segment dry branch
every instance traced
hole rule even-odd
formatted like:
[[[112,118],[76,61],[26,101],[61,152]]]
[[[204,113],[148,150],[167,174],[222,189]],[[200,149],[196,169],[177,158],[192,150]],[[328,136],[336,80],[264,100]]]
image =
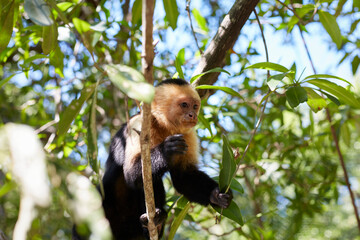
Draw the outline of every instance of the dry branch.
[[[151,141],[150,137],[151,117],[151,105],[144,103],[142,111],[142,128],[140,136],[141,142],[141,148],[142,170],[143,181],[146,205],[146,210],[148,218],[148,227],[150,238],[152,240],[157,240],[158,236],[157,229],[154,223],[155,211],[155,206],[153,186],[152,182],[151,159],[150,151]],[[142,69],[145,79],[151,84],[153,84],[153,64],[154,52],[152,43],[154,38],[152,37],[153,31],[153,22],[154,4],[154,0],[147,0],[142,2],[143,39],[143,48],[142,53],[143,57],[142,62]]]
[[[237,0],[223,20],[216,34],[210,43],[203,55],[198,66],[192,75],[196,75],[214,68],[219,67],[223,67],[225,64],[224,59],[225,61],[226,54],[233,46],[238,38],[240,31],[248,19],[250,15],[255,8],[259,0]],[[217,78],[220,73],[211,73],[203,76],[197,79],[192,85],[196,86],[204,84],[209,84],[211,85],[216,82]],[[199,93],[202,98],[205,95],[207,90],[200,90]]]

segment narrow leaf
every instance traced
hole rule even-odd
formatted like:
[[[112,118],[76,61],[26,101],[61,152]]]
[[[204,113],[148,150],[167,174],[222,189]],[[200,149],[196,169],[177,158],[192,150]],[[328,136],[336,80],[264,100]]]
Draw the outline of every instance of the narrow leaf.
[[[177,5],[176,0],[163,0],[164,7],[166,15],[167,20],[168,20],[170,25],[173,30],[175,30],[177,26],[177,21],[179,14],[178,8]]]
[[[233,96],[240,97],[238,98],[243,98],[239,93],[232,89],[228,87],[215,86],[211,85],[199,85],[201,86],[197,86],[196,89],[207,89],[220,90]]]
[[[207,128],[210,133],[211,137],[213,137],[213,135],[209,121],[204,117],[203,113],[200,113],[198,116],[199,121]]]
[[[294,108],[298,106],[299,104],[308,100],[307,93],[305,89],[303,87],[299,86],[293,86],[288,89],[287,90],[285,94],[288,102],[292,108]]]
[[[1,19],[4,21],[0,22],[3,24],[0,27],[0,53],[6,48],[10,41],[13,30],[14,20],[15,6],[19,7],[16,5],[16,1],[14,0],[11,4],[9,9],[5,12],[1,9],[0,8],[1,14],[5,14],[4,18],[4,20],[2,16]]]
[[[133,4],[132,11],[132,23],[133,25],[137,24],[141,24],[142,14],[142,0],[135,0]]]
[[[185,62],[184,59],[185,50],[183,47],[179,52],[177,56],[176,57],[175,62],[175,66],[180,78],[185,79],[184,74],[181,67],[184,62]]]
[[[190,208],[191,204],[189,201],[181,211],[177,217],[175,218],[171,226],[169,235],[167,239],[170,240],[174,239],[174,237],[176,233],[177,230],[184,219],[187,213]]]
[[[290,70],[283,66],[279,64],[268,62],[262,62],[258,63],[251,65],[244,69],[260,69],[271,70],[281,72],[290,72]]]
[[[314,80],[310,80],[306,82],[313,84],[321,89],[326,91],[331,94],[335,96],[345,103],[355,108],[360,108],[360,103],[358,99],[356,99],[352,93],[344,88],[334,83],[324,79],[318,79]]]
[[[344,122],[341,127],[340,130],[340,136],[344,143],[349,147],[351,147],[351,134],[349,126],[350,125],[346,122]]]
[[[222,209],[218,207],[214,207],[214,208],[218,213],[222,214],[226,217],[234,221],[240,225],[241,227],[244,223],[242,217],[242,215],[240,209],[234,201],[232,201],[229,207],[225,209]]]
[[[206,74],[216,72],[223,72],[229,74],[227,75],[232,75],[229,72],[221,68],[217,67],[217,68],[212,69],[208,71],[202,73],[194,76],[191,78],[190,83],[192,83],[199,78]]]
[[[43,26],[48,26],[53,24],[53,19],[52,21],[51,15],[50,8],[44,0],[24,0],[24,7],[25,11],[29,17],[35,24]]]
[[[60,119],[58,126],[58,136],[61,136],[67,132],[70,127],[72,122],[78,114],[86,100],[89,98],[94,91],[97,84],[93,84],[89,86],[84,88],[81,92],[79,99],[77,99],[73,100],[70,104],[65,110],[61,116]]]
[[[98,81],[95,88],[90,108],[89,116],[88,129],[87,137],[88,145],[87,154],[89,161],[89,163],[91,167],[95,173],[99,173],[99,162],[97,157],[98,153],[97,140],[96,119],[97,94],[97,90],[99,82],[100,81]]]
[[[64,77],[63,73],[64,63],[64,55],[59,46],[57,46],[54,51],[51,52],[49,56],[50,60],[50,64],[54,66],[55,68],[55,73],[56,73],[61,77],[63,78]]]
[[[336,18],[328,12],[320,11],[318,12],[320,21],[323,26],[330,36],[333,41],[336,45],[338,49],[340,49],[342,41],[342,37],[340,29],[336,21]]]
[[[58,44],[57,39],[58,37],[57,24],[55,23],[49,26],[45,26],[41,27],[43,28],[42,36],[43,38],[42,47],[43,52],[46,56],[48,54],[57,47]]]
[[[318,94],[311,88],[307,87],[304,87],[305,91],[306,90],[308,97],[307,103],[309,106],[315,113],[319,111],[327,106],[326,100]]]
[[[8,77],[4,79],[0,80],[0,88],[4,85],[11,80],[11,78],[15,76],[15,74],[13,74]]]
[[[48,56],[41,54],[36,54],[24,60],[23,64],[19,65],[24,69],[28,69],[29,68],[31,63],[35,60],[37,59],[41,59],[48,58]]]
[[[201,30],[205,31],[206,32],[210,31],[209,30],[207,26],[206,20],[197,9],[194,8],[192,11],[192,13],[197,23]]]
[[[352,67],[352,71],[353,75],[355,75],[360,64],[360,58],[357,54],[353,59],[351,63]]]
[[[91,29],[91,25],[89,23],[82,20],[78,18],[73,18],[73,20],[72,20],[75,27],[77,31],[81,34],[82,34],[90,30]]]
[[[352,84],[348,81],[340,77],[335,76],[326,74],[314,74],[316,75],[311,75],[306,77],[303,81],[307,81],[313,79],[330,79],[328,78],[333,79],[340,80],[352,86]]]
[[[231,147],[227,138],[224,134],[223,136],[223,145],[222,164],[219,176],[219,186],[220,190],[224,191],[230,184],[234,173],[236,169],[236,165]]]
[[[334,97],[334,96],[323,91],[322,92],[323,94],[327,96],[328,100],[329,99],[338,106],[342,105],[341,104],[341,103],[338,98]]]
[[[153,86],[144,81],[144,77],[138,71],[127,66],[121,65],[116,65],[112,64],[110,65],[106,65],[106,70],[110,79],[116,87],[117,87],[123,92],[131,98],[148,103],[151,103],[155,93],[155,90]]]

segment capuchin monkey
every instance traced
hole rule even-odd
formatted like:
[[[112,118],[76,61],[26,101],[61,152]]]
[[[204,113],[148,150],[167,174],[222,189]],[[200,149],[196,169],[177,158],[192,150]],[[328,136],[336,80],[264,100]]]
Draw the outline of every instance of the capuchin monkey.
[[[154,99],[151,105],[152,122],[150,135],[151,139],[151,152],[152,174],[156,213],[154,220],[160,237],[162,235],[167,214],[164,209],[166,196],[162,180],[164,174],[169,171],[173,185],[177,191],[185,196],[189,201],[198,203],[205,206],[209,204],[223,208],[227,208],[231,202],[232,194],[221,193],[218,184],[205,173],[198,169],[198,141],[196,132],[194,128],[197,123],[201,101],[199,95],[189,83],[182,79],[167,79],[157,85]],[[141,113],[131,118],[128,123],[123,125],[113,138],[111,142],[109,156],[106,163],[106,170],[103,178],[104,194],[103,205],[106,217],[108,219],[115,239],[149,239],[149,234],[147,228],[148,221],[146,212],[142,178],[142,169],[140,151],[140,136],[142,117]]]

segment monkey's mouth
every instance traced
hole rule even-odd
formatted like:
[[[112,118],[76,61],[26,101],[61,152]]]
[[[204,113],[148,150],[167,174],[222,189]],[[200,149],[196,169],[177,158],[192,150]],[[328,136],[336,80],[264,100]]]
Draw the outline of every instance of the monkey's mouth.
[[[197,123],[197,121],[196,121],[186,120],[188,121],[184,121],[183,123],[185,126],[194,127]]]

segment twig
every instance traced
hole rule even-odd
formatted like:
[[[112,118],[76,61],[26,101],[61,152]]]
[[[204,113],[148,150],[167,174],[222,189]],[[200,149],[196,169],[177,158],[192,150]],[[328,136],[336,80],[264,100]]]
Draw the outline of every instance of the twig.
[[[151,140],[150,136],[151,118],[151,104],[144,103],[142,111],[142,125],[140,137],[141,145],[142,173],[145,198],[146,209],[148,220],[148,229],[151,240],[158,240],[158,233],[154,222],[155,212],[155,205],[152,178],[151,157],[150,152]],[[142,59],[142,69],[144,76],[148,83],[153,84],[153,61],[154,57],[153,38],[153,22],[154,4],[154,0],[147,0],[142,2],[142,10],[143,32],[142,39],[143,37],[142,55],[144,56]]]
[[[247,146],[246,146],[243,154],[231,179],[231,180],[235,178],[238,171],[249,149],[249,145],[250,146],[260,124],[262,121],[264,114],[265,109],[268,101],[269,94],[273,92],[271,91],[270,90],[266,96],[266,99],[262,110],[259,118],[254,129],[253,130],[248,143]],[[231,182],[230,183],[227,188],[225,192],[228,192],[229,188],[230,188]]]
[[[256,11],[256,9],[254,9],[254,13],[256,17],[260,30],[262,37],[265,50],[266,60],[266,62],[269,62],[269,57],[268,50],[265,37],[263,30],[263,28],[261,24],[260,20]],[[270,72],[271,71],[267,70],[267,77],[269,80],[270,76]]]
[[[51,122],[57,123],[60,121],[61,103],[61,93],[60,80],[58,77],[56,80],[56,83],[58,87],[54,91],[54,97],[55,109],[55,113],[54,120]],[[51,144],[54,140],[56,136],[56,133],[52,133],[49,138],[45,146],[44,147],[45,151],[50,152],[51,152],[51,149],[49,148]]]
[[[190,22],[190,26],[195,40],[195,42],[199,51],[201,54],[202,56],[203,52],[200,47],[198,43],[198,41],[196,35],[196,34],[193,27],[191,15],[190,10],[190,6],[191,0],[187,0],[186,11],[187,11]]]
[[[257,123],[252,133],[248,143],[240,160],[238,163],[237,167],[231,179],[234,179],[236,176],[237,172],[240,168],[241,164],[243,161],[245,157],[258,128],[263,118],[264,113],[268,100],[268,98],[272,92],[270,89],[263,99],[265,99],[265,102],[259,118]],[[260,21],[257,14],[255,8],[254,10],[255,14],[260,27],[260,29],[262,36],[265,49],[266,56],[266,60],[268,63],[269,59],[269,55],[268,52],[265,38],[262,27],[261,26]],[[231,181],[226,190],[226,193],[229,189],[231,184]],[[270,75],[269,70],[267,73],[267,76],[269,79]]]
[[[325,108],[326,114],[327,119],[330,125],[331,134],[334,142],[335,143],[336,151],[338,155],[341,167],[342,167],[344,174],[345,181],[349,192],[352,204],[354,209],[354,213],[357,221],[358,229],[360,232],[360,220],[358,210],[356,205],[355,200],[354,194],[351,188],[351,184],[350,183],[348,174],[343,156],[338,141],[335,128],[332,122],[331,116],[329,108]],[[310,62],[314,72],[316,75],[316,70],[314,66],[313,62],[311,58],[310,53],[305,40],[303,36],[301,28],[299,27],[301,35],[302,40],[304,44]]]

